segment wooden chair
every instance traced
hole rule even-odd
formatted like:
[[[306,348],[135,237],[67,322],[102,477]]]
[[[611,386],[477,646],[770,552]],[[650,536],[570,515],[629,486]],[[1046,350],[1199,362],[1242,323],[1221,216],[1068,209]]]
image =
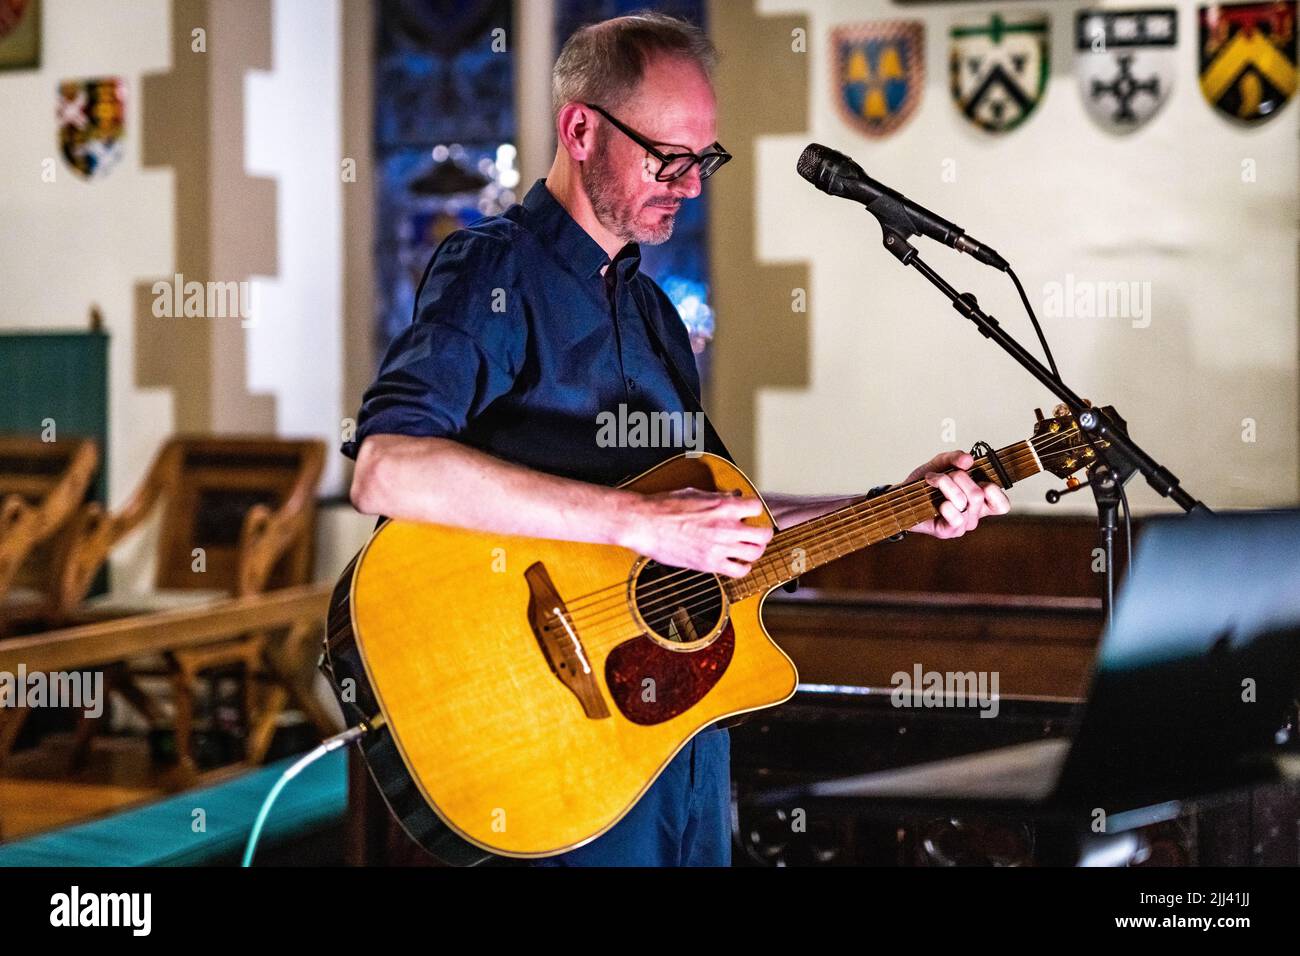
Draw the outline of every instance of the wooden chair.
[[[315,492],[324,463],[324,445],[321,441],[252,437],[177,436],[162,447],[141,484],[118,512],[110,514],[97,504],[87,506],[73,519],[72,540],[59,574],[64,622],[75,624],[203,605],[225,598],[257,595],[269,589],[308,583],[312,568],[315,519]],[[316,628],[298,623],[275,653],[267,653],[267,633],[257,630],[236,638],[171,652],[162,658],[173,687],[177,752],[183,776],[192,777],[198,770],[192,753],[194,705],[200,677],[237,668],[244,674],[244,710],[249,733],[245,759],[259,763],[268,749],[278,715],[290,700],[324,733],[333,726],[303,678],[303,656],[311,652]],[[161,508],[154,591],[146,593],[85,596],[95,576],[114,549],[157,509]],[[155,726],[160,715],[133,677],[151,671],[119,664],[109,669],[108,682]],[[84,761],[94,729],[92,721],[83,720],[79,727],[75,760]]]
[[[0,673],[15,673],[22,667],[34,672],[104,670],[122,662],[146,659],[235,639],[252,629],[268,633],[273,645],[299,629],[319,631],[319,623],[325,619],[333,581],[276,589],[263,595],[223,600],[207,607],[98,622],[0,641]],[[0,819],[0,841],[40,820],[41,825],[62,825],[81,813],[99,814],[194,781],[175,778],[172,773],[151,771],[142,776],[139,767],[120,766],[76,780],[51,781],[51,767],[38,754],[9,756],[31,710],[20,707],[0,707],[0,770],[6,774],[4,799],[0,799],[0,818],[9,812],[9,820]],[[206,775],[214,780],[230,780],[229,768],[222,767]],[[335,712],[330,727],[331,734],[343,728]]]
[[[73,514],[82,506],[100,459],[95,441],[84,438],[47,442],[35,437],[0,436],[0,636],[18,621],[41,620],[53,614],[63,598],[58,594],[52,569],[63,562],[69,539],[64,533]]]

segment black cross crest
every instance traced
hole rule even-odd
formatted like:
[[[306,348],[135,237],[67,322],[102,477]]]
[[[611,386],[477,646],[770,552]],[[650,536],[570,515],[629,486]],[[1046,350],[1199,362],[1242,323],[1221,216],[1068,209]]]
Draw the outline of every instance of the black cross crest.
[[[1160,93],[1159,75],[1153,75],[1149,79],[1140,81],[1135,78],[1131,72],[1133,54],[1117,55],[1119,74],[1107,84],[1097,80],[1092,80],[1091,95],[1095,100],[1107,95],[1115,97],[1117,108],[1111,119],[1117,123],[1135,123],[1138,118],[1131,108],[1131,104],[1138,94],[1143,92],[1159,97]]]

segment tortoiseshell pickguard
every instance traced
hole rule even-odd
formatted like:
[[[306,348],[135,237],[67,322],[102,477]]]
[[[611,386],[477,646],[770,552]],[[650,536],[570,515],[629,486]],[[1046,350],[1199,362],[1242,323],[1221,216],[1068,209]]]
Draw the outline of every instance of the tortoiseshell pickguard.
[[[735,639],[732,624],[728,622],[719,637],[706,647],[694,652],[677,652],[666,649],[645,636],[637,637],[615,647],[606,660],[605,670],[607,686],[616,708],[631,722],[643,725],[659,724],[682,714],[704,697],[722,677],[733,656]],[[653,680],[653,694],[647,694],[646,679]]]

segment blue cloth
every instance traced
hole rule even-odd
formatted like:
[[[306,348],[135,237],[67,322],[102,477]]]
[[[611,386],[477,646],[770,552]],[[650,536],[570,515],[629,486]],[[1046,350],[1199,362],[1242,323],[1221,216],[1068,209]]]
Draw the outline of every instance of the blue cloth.
[[[628,814],[607,832],[586,845],[561,855],[533,861],[533,866],[730,866],[731,857],[731,827],[729,762],[730,742],[728,730],[718,729],[702,732],[684,746]]]
[[[279,777],[299,758],[294,756],[204,787],[118,811],[104,817],[0,844],[0,867],[193,866],[238,862],[261,804]],[[348,796],[347,754],[342,750],[324,756],[300,772],[282,791],[266,822],[259,844],[259,854],[270,847],[343,822]],[[195,808],[203,808],[203,828],[196,828]]]
[[[687,332],[668,296],[640,268],[640,247],[630,242],[612,260],[538,180],[519,205],[450,234],[438,247],[420,285],[413,324],[394,338],[362,403],[354,439],[341,447],[353,459],[367,435],[382,434],[447,437],[537,470],[600,484],[616,485],[690,448],[601,441],[600,415],[696,411],[699,382]],[[712,726],[688,743],[622,821],[590,844],[541,865],[729,865],[730,855],[729,734]],[[709,427],[703,450],[727,455]],[[676,383],[679,378],[691,392],[683,396]],[[678,439],[699,439],[679,428]]]
[[[395,337],[361,406],[354,439],[342,445],[343,454],[354,458],[367,435],[378,433],[447,437],[535,469],[599,484],[615,485],[688,448],[636,445],[623,440],[610,447],[600,440],[601,415],[690,411],[700,388],[688,335],[672,302],[652,279],[640,272],[640,247],[630,242],[611,261],[599,244],[580,227],[539,180],[518,205],[451,234],[440,244],[421,281],[412,325]],[[672,362],[693,393],[682,397],[666,362]],[[660,355],[646,321],[652,323],[668,354]],[[711,439],[704,450],[724,453]]]

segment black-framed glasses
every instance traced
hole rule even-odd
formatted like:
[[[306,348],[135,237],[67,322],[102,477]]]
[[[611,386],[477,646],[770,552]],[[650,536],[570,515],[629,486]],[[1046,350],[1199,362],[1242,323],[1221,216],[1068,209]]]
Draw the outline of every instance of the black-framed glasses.
[[[645,137],[616,118],[600,106],[593,103],[583,104],[598,112],[619,130],[643,148],[661,164],[654,178],[661,182],[671,182],[686,174],[697,163],[700,168],[699,174],[701,180],[707,179],[719,168],[733,158],[718,142],[714,142],[706,152],[698,154],[688,150],[684,152],[664,153]]]

